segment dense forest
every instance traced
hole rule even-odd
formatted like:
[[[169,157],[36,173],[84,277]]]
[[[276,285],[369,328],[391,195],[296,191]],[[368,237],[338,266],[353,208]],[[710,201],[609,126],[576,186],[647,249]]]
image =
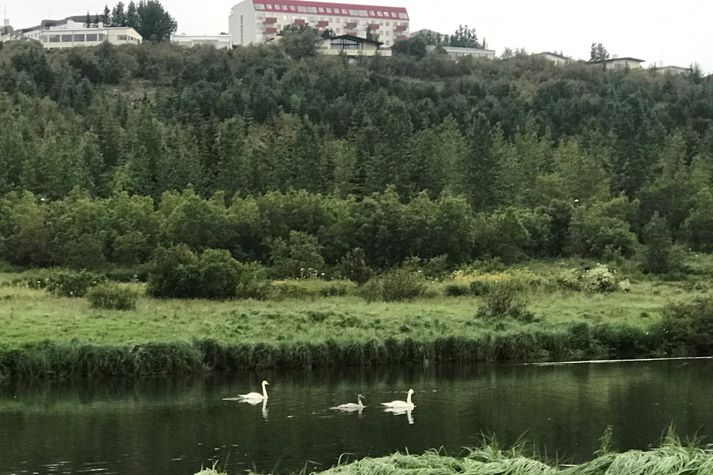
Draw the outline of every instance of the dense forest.
[[[158,248],[183,243],[197,252],[210,248],[226,249],[238,260],[293,264],[272,268],[277,275],[291,275],[306,267],[329,270],[357,261],[382,270],[414,257],[454,266],[477,259],[498,258],[507,262],[533,257],[574,256],[611,259],[667,253],[671,243],[702,251],[713,250],[713,80],[696,71],[686,76],[663,76],[647,70],[610,72],[582,63],[559,66],[525,55],[491,61],[466,59],[456,62],[437,52],[418,57],[404,54],[361,62],[319,57],[292,47],[289,39],[281,45],[255,46],[225,51],[158,44],[45,51],[38,42],[13,42],[0,45],[0,258],[22,265],[97,268],[110,265],[133,266],[147,262]],[[649,271],[667,271],[668,260],[649,259]]]

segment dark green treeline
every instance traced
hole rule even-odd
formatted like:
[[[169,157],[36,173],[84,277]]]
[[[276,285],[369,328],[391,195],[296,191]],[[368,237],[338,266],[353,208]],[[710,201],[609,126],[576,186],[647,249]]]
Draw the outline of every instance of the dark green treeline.
[[[713,193],[710,189],[713,148],[713,81],[696,71],[686,76],[663,76],[647,71],[606,72],[582,63],[559,67],[527,56],[491,61],[464,60],[457,63],[435,52],[421,59],[399,56],[352,64],[337,58],[291,58],[277,46],[258,46],[226,51],[153,44],[46,51],[38,44],[16,41],[0,47],[0,196],[0,251],[3,258],[22,264],[91,267],[112,263],[131,265],[147,261],[157,246],[184,243],[195,249],[225,248],[240,259],[268,261],[277,240],[317,250],[329,266],[361,247],[370,265],[387,268],[413,255],[426,259],[446,255],[452,265],[476,258],[498,257],[509,261],[525,257],[576,255],[596,257],[632,256],[650,232],[703,251],[713,249]]]

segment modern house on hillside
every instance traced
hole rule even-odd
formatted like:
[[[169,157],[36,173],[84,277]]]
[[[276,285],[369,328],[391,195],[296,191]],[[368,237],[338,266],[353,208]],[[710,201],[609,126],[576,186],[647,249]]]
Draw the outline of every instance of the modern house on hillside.
[[[561,65],[569,63],[573,61],[572,59],[561,54],[553,52],[540,52],[542,53],[533,54],[534,57],[541,58],[551,62],[557,65]]]
[[[230,34],[208,35],[197,35],[173,34],[171,37],[171,43],[172,43],[187,47],[200,46],[212,46],[218,49],[226,49],[231,48]]]
[[[368,37],[389,47],[395,42],[409,37],[409,15],[405,8],[395,7],[345,4],[298,0],[245,0],[232,7],[229,23],[232,44],[236,46],[272,41],[285,27],[306,25],[320,30],[330,30],[337,36],[346,35],[364,38]]]
[[[324,55],[344,55],[350,57],[391,56],[393,52],[389,49],[384,50],[380,49],[383,43],[365,38],[348,35],[341,35],[331,38],[320,40],[318,46],[318,53]]]
[[[676,75],[683,75],[690,74],[693,70],[690,68],[681,67],[677,66],[670,65],[664,66],[653,67],[649,69],[652,71],[663,75],[667,74]]]
[[[629,57],[614,57],[604,60],[589,61],[589,64],[597,65],[601,65],[605,70],[615,70],[636,69],[640,69],[642,68],[641,64],[646,60]]]
[[[449,46],[428,46],[427,51],[434,51],[439,49],[446,53],[450,57],[457,60],[466,57],[472,57],[490,59],[494,59],[496,53],[494,50],[474,48],[457,47]]]
[[[15,30],[9,35],[3,36],[3,41],[28,39],[39,41],[47,49],[60,48],[66,48],[82,46],[94,46],[106,42],[117,45],[126,44],[138,44],[142,42],[142,37],[137,31],[129,27],[112,27],[104,26],[101,22],[87,26],[85,22],[86,16],[74,16],[59,20],[43,20],[40,25],[29,28]]]

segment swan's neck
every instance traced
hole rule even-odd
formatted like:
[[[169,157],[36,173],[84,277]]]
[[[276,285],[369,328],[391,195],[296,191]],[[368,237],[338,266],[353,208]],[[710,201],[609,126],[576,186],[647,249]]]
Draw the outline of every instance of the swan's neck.
[[[362,397],[360,396],[358,396],[358,404],[359,406],[363,406]]]
[[[266,386],[263,382],[262,387],[262,391],[264,400],[265,399],[269,398],[268,397],[266,389]]]
[[[412,404],[412,400],[411,399],[412,393],[410,392],[408,392],[407,397],[407,404]]]

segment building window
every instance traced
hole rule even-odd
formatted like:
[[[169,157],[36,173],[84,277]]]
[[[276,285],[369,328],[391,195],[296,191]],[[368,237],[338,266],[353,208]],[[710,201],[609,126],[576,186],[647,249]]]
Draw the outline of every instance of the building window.
[[[266,7],[262,4],[256,3],[255,6],[256,10],[264,10],[265,8]]]
[[[56,43],[60,42],[60,35],[50,35],[49,38],[49,42],[52,43]]]
[[[96,42],[97,40],[97,34],[87,34],[86,37],[86,41],[89,42]]]
[[[104,34],[98,34],[97,37],[98,41],[101,42],[105,41],[106,39],[106,35]]]
[[[61,35],[61,41],[64,42],[72,42],[73,38],[73,35],[69,34],[67,35]]]
[[[73,38],[73,41],[76,42],[84,42],[85,40],[85,35],[83,34],[75,34]]]
[[[126,41],[128,40],[128,36],[126,35],[118,35],[118,40],[121,41]]]

